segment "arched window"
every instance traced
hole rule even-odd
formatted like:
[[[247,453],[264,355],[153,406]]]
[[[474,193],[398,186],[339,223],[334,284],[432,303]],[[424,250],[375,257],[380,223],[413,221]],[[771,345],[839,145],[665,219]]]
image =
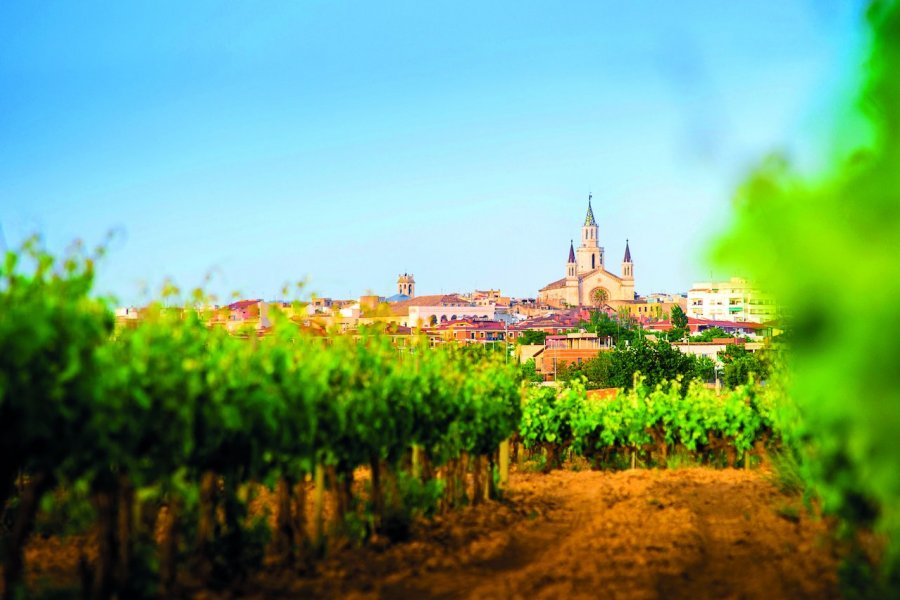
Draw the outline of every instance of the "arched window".
[[[592,254],[591,261],[591,268],[594,269],[596,268],[595,261],[597,256]]]

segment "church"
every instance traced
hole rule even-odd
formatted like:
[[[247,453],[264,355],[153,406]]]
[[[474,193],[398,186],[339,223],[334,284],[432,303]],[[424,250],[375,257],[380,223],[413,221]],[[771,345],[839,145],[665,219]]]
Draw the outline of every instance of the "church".
[[[538,303],[554,307],[601,306],[606,304],[613,306],[633,301],[635,297],[633,264],[627,239],[621,269],[621,277],[606,270],[604,260],[604,248],[599,246],[598,229],[591,206],[592,195],[589,195],[588,207],[581,235],[581,245],[576,249],[571,241],[566,268],[566,276],[541,288],[538,294]]]

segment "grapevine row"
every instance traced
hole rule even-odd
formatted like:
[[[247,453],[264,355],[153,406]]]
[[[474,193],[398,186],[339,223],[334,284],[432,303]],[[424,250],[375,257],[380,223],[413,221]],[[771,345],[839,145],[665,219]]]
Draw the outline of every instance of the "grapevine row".
[[[150,307],[138,326],[115,332],[106,303],[89,297],[93,274],[90,261],[70,260],[60,265],[32,247],[21,256],[10,253],[2,272],[0,347],[0,508],[14,501],[13,522],[6,537],[5,594],[12,599],[21,590],[22,550],[43,497],[54,488],[85,489],[96,513],[99,555],[87,576],[93,598],[169,595],[184,564],[207,583],[232,580],[261,560],[260,527],[248,515],[249,493],[263,485],[277,490],[275,542],[286,564],[299,564],[323,548],[322,489],[327,484],[336,500],[335,528],[357,526],[364,536],[395,534],[409,510],[409,496],[440,495],[444,507],[481,499],[494,492],[491,464],[498,445],[516,429],[521,415],[521,385],[515,369],[494,358],[451,347],[430,350],[424,341],[401,352],[382,336],[316,338],[303,335],[295,324],[276,315],[272,335],[244,340],[208,326],[201,312]],[[361,493],[353,475],[362,466],[372,473],[368,493]],[[317,489],[315,523],[307,523],[307,489]],[[470,472],[476,485],[470,500],[465,480]],[[23,268],[21,258],[33,261]]]
[[[680,381],[652,387],[645,385],[642,377],[636,375],[634,388],[610,398],[590,398],[578,380],[560,391],[544,388],[532,388],[524,403],[519,438],[528,449],[544,451],[546,458],[545,469],[557,467],[564,455],[570,453],[587,458],[594,467],[624,464],[638,456],[648,462],[664,467],[673,452],[696,461],[724,462],[733,467],[741,456],[747,461],[751,453],[764,455],[768,444],[775,439],[774,401],[770,394],[752,385],[745,385],[721,394],[694,380],[684,390]]]

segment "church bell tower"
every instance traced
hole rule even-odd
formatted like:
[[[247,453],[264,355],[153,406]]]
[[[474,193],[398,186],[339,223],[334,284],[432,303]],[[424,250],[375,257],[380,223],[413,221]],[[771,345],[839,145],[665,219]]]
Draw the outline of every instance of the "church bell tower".
[[[404,273],[398,277],[398,294],[402,294],[410,297],[411,298],[415,296],[415,283],[413,275]]]
[[[592,194],[589,194],[589,199],[587,211],[582,231],[581,244],[577,251],[577,271],[579,274],[589,272],[603,267],[603,248],[599,247],[598,238],[598,227],[594,217],[591,204]]]

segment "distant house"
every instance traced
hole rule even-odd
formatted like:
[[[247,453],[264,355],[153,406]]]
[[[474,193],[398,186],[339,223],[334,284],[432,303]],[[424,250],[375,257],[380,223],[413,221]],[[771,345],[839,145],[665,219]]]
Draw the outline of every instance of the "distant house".
[[[724,351],[729,344],[739,344],[743,345],[744,349],[750,352],[755,352],[763,347],[763,343],[744,343],[744,340],[739,338],[716,338],[709,342],[678,342],[671,344],[685,354],[690,354],[696,356],[705,356],[711,359],[719,365],[723,364],[719,356],[720,353]]]
[[[502,342],[507,340],[506,334],[509,327],[500,321],[490,320],[462,319],[443,323],[426,329],[429,333],[444,341],[455,341],[463,343],[479,343]]]
[[[696,335],[708,329],[715,328],[719,328],[731,335],[738,336],[758,337],[764,335],[770,328],[771,325],[751,322],[739,322],[719,320],[710,320],[704,319],[688,318],[688,330],[691,335]],[[652,332],[668,331],[673,328],[671,321],[666,320],[644,325],[645,330]]]
[[[456,294],[441,294],[415,297],[390,304],[390,310],[396,316],[401,317],[405,316],[406,324],[411,327],[432,327],[454,321],[465,319],[495,320],[495,309],[494,305],[478,306]]]
[[[611,338],[607,337],[600,338],[596,333],[587,333],[581,332],[562,335],[555,335],[547,337],[544,351],[539,354],[539,363],[536,355],[536,370],[544,375],[546,380],[554,380],[558,368],[563,365],[574,364],[581,364],[598,356],[603,351],[608,351],[612,349]]]
[[[711,320],[763,323],[776,319],[776,307],[774,299],[769,295],[755,288],[745,280],[740,278],[732,278],[728,281],[696,283],[688,292],[687,301],[687,316]]]

